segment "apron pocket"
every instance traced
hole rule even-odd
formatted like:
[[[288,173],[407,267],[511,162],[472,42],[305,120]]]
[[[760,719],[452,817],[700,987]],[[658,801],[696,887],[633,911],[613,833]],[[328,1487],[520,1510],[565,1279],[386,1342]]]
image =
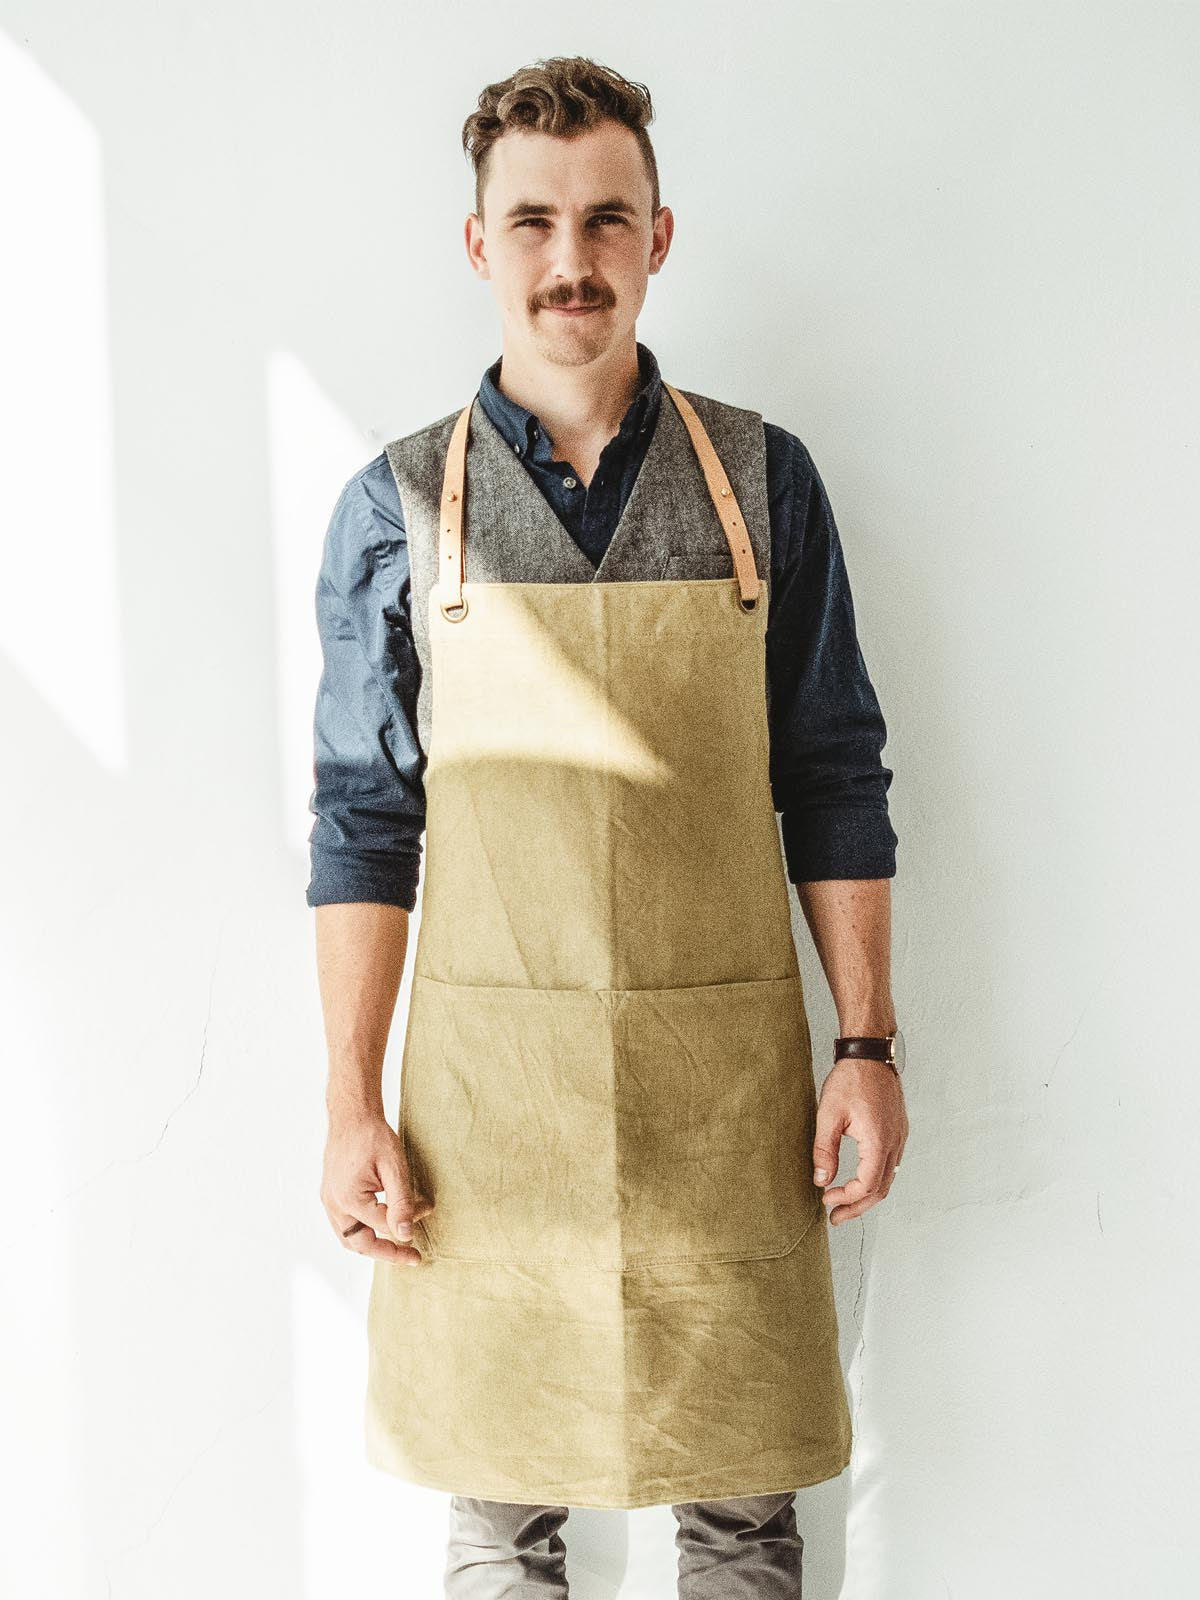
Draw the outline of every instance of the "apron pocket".
[[[799,974],[782,978],[639,990],[553,989],[448,984],[414,975],[402,1067],[400,1127],[414,1180],[434,1202],[434,1211],[414,1228],[415,1242],[430,1256],[589,1267],[617,1271],[673,1261],[713,1262],[782,1254],[794,1246],[821,1210],[820,1191],[811,1179],[816,1092]]]

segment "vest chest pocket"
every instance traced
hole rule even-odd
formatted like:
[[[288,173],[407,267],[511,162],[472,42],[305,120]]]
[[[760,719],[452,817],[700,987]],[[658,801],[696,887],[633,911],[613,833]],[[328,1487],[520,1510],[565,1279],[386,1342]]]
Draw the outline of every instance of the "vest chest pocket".
[[[728,578],[734,576],[733,562],[727,544],[718,548],[698,550],[693,552],[669,552],[664,559],[661,578],[669,580]]]
[[[627,1271],[660,1263],[738,1260],[786,1254],[822,1210],[810,1167],[816,1103],[809,1036],[799,977],[639,990],[535,989],[451,985],[418,975],[414,977],[402,1075],[400,1124],[414,1179],[435,1208],[415,1229],[417,1245],[432,1256]]]

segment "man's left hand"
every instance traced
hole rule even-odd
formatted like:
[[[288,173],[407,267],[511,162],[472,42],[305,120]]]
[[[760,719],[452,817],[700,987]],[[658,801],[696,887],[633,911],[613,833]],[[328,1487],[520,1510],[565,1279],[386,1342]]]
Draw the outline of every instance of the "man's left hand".
[[[817,1113],[813,1151],[814,1181],[826,1190],[822,1198],[830,1223],[835,1226],[863,1213],[888,1195],[908,1136],[909,1126],[900,1077],[886,1062],[850,1057],[839,1060],[823,1082]],[[841,1138],[846,1135],[857,1141],[858,1172],[844,1184],[827,1188],[838,1169]]]

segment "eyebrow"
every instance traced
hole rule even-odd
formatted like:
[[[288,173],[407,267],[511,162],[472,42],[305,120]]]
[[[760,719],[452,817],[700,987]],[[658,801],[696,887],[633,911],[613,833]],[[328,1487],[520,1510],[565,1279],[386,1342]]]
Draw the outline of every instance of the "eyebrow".
[[[528,216],[557,216],[559,208],[554,205],[527,200],[519,200],[504,213],[504,220],[511,220]],[[611,212],[623,214],[633,217],[637,215],[636,208],[623,198],[615,197],[586,207],[588,214]]]

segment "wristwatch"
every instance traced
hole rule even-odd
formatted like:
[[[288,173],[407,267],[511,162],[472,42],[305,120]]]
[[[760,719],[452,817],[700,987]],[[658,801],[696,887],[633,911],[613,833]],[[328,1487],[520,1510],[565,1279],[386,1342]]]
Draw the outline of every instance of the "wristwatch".
[[[838,1037],[834,1043],[834,1062],[847,1057],[879,1060],[893,1067],[897,1074],[903,1073],[905,1064],[905,1044],[902,1032],[898,1027],[893,1033],[882,1037],[852,1036]]]

